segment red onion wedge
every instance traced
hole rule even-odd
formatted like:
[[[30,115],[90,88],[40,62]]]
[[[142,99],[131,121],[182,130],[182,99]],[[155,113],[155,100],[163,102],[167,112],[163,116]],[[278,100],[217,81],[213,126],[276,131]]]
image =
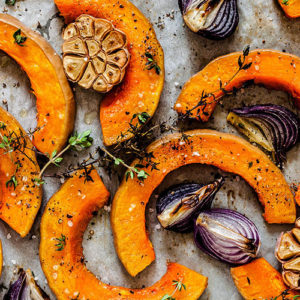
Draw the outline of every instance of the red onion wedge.
[[[241,214],[235,211],[227,209],[212,209],[200,213],[195,222],[194,235],[195,242],[198,248],[214,258],[227,263],[234,265],[246,264],[254,258],[257,257],[260,247],[260,237],[257,229],[254,223]]]
[[[250,141],[258,144],[267,151],[272,153],[274,161],[281,166],[286,159],[286,152],[290,149],[299,141],[299,134],[300,122],[298,117],[293,112],[282,106],[270,104],[260,105],[249,106],[237,109],[233,109],[228,115],[227,120],[239,131],[250,139]]]
[[[211,39],[216,40],[224,39],[230,36],[235,30],[237,26],[239,21],[239,17],[237,5],[237,0],[179,0],[179,6],[186,24],[192,31],[198,33],[198,34]]]

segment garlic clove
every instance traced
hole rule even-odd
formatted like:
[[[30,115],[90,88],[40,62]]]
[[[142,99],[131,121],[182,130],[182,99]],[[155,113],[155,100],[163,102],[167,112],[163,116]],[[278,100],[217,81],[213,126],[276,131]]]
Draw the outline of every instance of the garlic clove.
[[[81,15],[78,19],[77,17],[76,24],[77,26],[81,36],[84,37],[92,37],[94,34],[94,19],[92,16],[86,15]]]
[[[108,62],[112,64],[114,64],[121,68],[123,68],[127,66],[128,62],[129,55],[127,51],[123,49],[122,49],[118,51],[108,55],[107,58]]]
[[[110,90],[111,86],[111,85],[108,84],[105,79],[103,75],[100,75],[95,82],[93,86],[94,89],[99,92],[104,93]]]
[[[292,289],[299,289],[300,275],[299,273],[295,273],[290,271],[284,271],[282,274],[283,280],[286,285]]]
[[[300,257],[297,257],[283,264],[283,269],[286,270],[292,271],[295,272],[300,272]]]
[[[116,67],[111,65],[107,65],[106,68],[105,72],[103,74],[104,77],[109,84],[113,84],[114,85],[120,82],[121,80],[121,73],[120,69]]]
[[[106,63],[98,58],[99,57],[95,57],[92,59],[95,70],[98,74],[102,74],[105,70],[106,66]]]
[[[87,60],[85,60],[85,58],[77,56],[69,55],[67,55],[63,57],[63,65],[66,73],[70,80],[75,81],[77,81],[82,75],[85,69],[87,64]]]
[[[87,48],[84,42],[81,38],[77,37],[76,37],[64,42],[63,47],[63,53],[66,54],[73,54],[82,55],[86,55],[88,52]]]
[[[81,86],[86,89],[89,89],[93,84],[97,77],[97,75],[91,62],[89,62],[87,67],[80,81],[78,82],[80,86]]]
[[[88,50],[89,56],[92,57],[96,55],[100,50],[100,46],[98,42],[96,40],[92,39],[88,39],[87,41],[86,39],[86,42]]]
[[[112,30],[113,28],[112,24],[110,22],[103,19],[96,19],[94,23],[95,29],[95,39],[101,43],[106,34]]]
[[[115,31],[111,31],[105,38],[102,43],[102,48],[107,54],[111,53],[120,48],[124,47],[126,44],[126,35],[117,30],[113,30]]]
[[[290,258],[300,254],[300,246],[293,237],[291,233],[289,232],[285,232],[280,236],[277,248],[275,252],[276,252],[276,255],[279,260],[286,260]]]
[[[74,23],[70,23],[72,24],[69,24],[66,28],[63,33],[63,39],[66,40],[67,40],[74,37],[79,35],[79,32],[75,24]]]
[[[300,228],[293,228],[292,231],[292,233],[298,242],[299,244],[300,242]]]

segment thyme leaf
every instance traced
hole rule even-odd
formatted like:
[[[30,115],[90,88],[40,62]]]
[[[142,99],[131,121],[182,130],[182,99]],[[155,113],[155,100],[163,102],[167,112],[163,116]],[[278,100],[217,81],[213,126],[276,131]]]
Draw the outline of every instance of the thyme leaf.
[[[58,243],[54,245],[57,247],[56,251],[62,251],[66,245],[66,236],[62,234],[61,233],[61,237],[57,238],[54,239],[59,242],[56,242]]]
[[[147,59],[146,68],[148,70],[154,69],[157,75],[160,75],[161,71],[161,68],[159,67],[152,54],[148,52],[145,52],[145,55]]]
[[[175,288],[171,295],[167,294],[162,297],[161,300],[175,300],[177,299],[173,297],[177,291],[181,292],[183,288],[185,290],[186,290],[186,286],[182,281],[174,280],[173,279],[173,284],[171,285],[175,286]]]
[[[9,6],[14,6],[16,2],[16,0],[5,0],[5,4]]]
[[[26,42],[27,38],[28,37],[22,36],[21,29],[18,29],[13,35],[13,37],[15,41],[15,43],[22,47],[23,47],[25,42]]]

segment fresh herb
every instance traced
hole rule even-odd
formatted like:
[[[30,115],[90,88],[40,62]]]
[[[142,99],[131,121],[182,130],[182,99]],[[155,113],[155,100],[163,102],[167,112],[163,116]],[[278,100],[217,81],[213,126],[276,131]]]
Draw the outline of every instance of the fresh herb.
[[[289,0],[283,0],[282,3],[282,4],[287,6],[289,4]]]
[[[16,2],[16,0],[5,0],[5,4],[10,6],[14,6]]]
[[[145,55],[147,59],[146,68],[148,70],[154,69],[157,75],[159,75],[161,71],[161,68],[159,67],[152,54],[148,52],[145,52]]]
[[[54,245],[57,247],[56,251],[62,251],[66,245],[66,236],[62,234],[61,233],[61,237],[57,238],[54,239],[59,242],[58,243]]]
[[[226,91],[226,87],[242,70],[246,70],[248,69],[252,66],[252,62],[248,63],[246,62],[246,58],[247,58],[250,52],[250,46],[247,46],[243,51],[242,56],[241,54],[238,58],[238,69],[233,75],[224,85],[220,79],[220,85],[219,89],[213,92],[207,93],[207,92],[203,90],[201,94],[200,99],[197,104],[193,107],[191,109],[187,110],[185,114],[181,115],[181,119],[190,118],[193,112],[195,109],[198,116],[201,111],[205,115],[210,115],[205,111],[207,106],[208,105],[218,101],[216,98],[215,94],[221,91],[225,94],[230,94],[230,93],[227,89]],[[237,89],[233,89],[233,93],[235,93]],[[211,103],[207,101],[212,98]]]
[[[6,186],[7,188],[9,187],[13,187],[14,189],[15,190],[18,184],[18,182],[16,176],[17,175],[12,175],[10,179],[6,182]]]
[[[22,29],[18,29],[13,35],[16,45],[17,44],[22,47],[23,47],[25,42],[27,39],[27,37],[23,36],[22,37],[21,30]]]
[[[287,290],[283,291],[280,295],[266,299],[263,300],[298,300],[300,299],[300,295],[296,295],[291,298],[291,296],[289,292],[290,292],[290,290]]]
[[[181,292],[183,288],[185,291],[186,289],[186,285],[181,282],[183,281],[179,281],[173,280],[173,284],[171,285],[175,286],[175,288],[172,294],[171,295],[167,294],[162,297],[161,300],[175,300],[177,299],[173,297],[177,291]]]
[[[52,164],[59,167],[61,162],[63,161],[62,155],[67,151],[71,149],[78,151],[88,148],[92,145],[93,139],[90,135],[90,130],[88,130],[80,134],[76,133],[72,136],[70,138],[68,144],[61,152],[57,153],[57,151],[56,150],[52,152],[51,156],[47,157],[50,159],[48,161],[40,172],[39,176],[34,180],[40,184],[44,181],[42,181],[42,177],[46,169]]]

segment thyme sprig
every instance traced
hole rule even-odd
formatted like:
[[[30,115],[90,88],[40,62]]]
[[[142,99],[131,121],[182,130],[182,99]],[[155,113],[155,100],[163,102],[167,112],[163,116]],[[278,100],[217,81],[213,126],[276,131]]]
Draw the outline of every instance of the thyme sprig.
[[[175,286],[175,288],[171,295],[167,294],[162,297],[161,300],[175,300],[177,299],[173,297],[177,291],[181,292],[183,288],[185,291],[186,289],[186,285],[181,281],[179,281],[173,280],[173,284],[171,285]]]
[[[266,299],[263,300],[298,300],[300,299],[300,295],[296,295],[291,298],[290,291],[292,291],[288,289],[284,291],[280,294],[280,295]]]
[[[62,234],[61,233],[61,237],[57,238],[54,239],[58,242],[54,245],[57,247],[56,251],[62,251],[66,245],[66,236]]]
[[[21,29],[18,29],[13,35],[13,37],[15,41],[16,44],[22,47],[23,47],[25,42],[26,42],[27,38],[28,37],[22,36]]]
[[[196,105],[190,109],[187,110],[185,114],[181,115],[181,119],[184,119],[189,118],[192,116],[192,112],[196,110],[197,115],[199,114],[201,110],[204,115],[210,115],[205,110],[207,106],[208,105],[214,103],[218,103],[218,100],[215,95],[216,93],[221,91],[226,95],[232,93],[234,93],[238,90],[234,87],[233,92],[226,90],[226,86],[243,70],[247,70],[248,69],[252,66],[252,62],[248,63],[246,62],[246,58],[247,58],[250,52],[250,48],[249,44],[248,46],[244,48],[243,53],[238,58],[238,69],[226,83],[224,83],[220,80],[220,88],[212,92],[207,93],[204,89],[201,94],[200,99]],[[212,102],[208,102],[209,98],[213,98]]]
[[[16,2],[16,0],[5,0],[5,4],[9,6],[14,6]]]
[[[283,0],[282,3],[284,5],[288,6],[289,4],[289,0]]]
[[[48,157],[49,159],[40,172],[38,178],[35,179],[35,182],[39,184],[43,184],[42,177],[47,168],[52,164],[58,167],[60,166],[60,164],[63,160],[63,159],[62,155],[70,149],[75,149],[73,150],[79,151],[88,148],[92,145],[93,139],[90,135],[90,130],[88,130],[84,132],[80,134],[79,134],[75,132],[75,134],[69,138],[68,145],[62,150],[58,154],[56,150],[52,152],[52,154]]]
[[[152,54],[148,52],[145,52],[145,55],[147,59],[146,68],[148,70],[154,69],[157,75],[160,75],[161,69],[158,65],[158,64],[155,60]]]
[[[21,166],[21,163],[18,161],[15,162],[16,168],[14,174],[12,175],[8,181],[6,181],[6,185],[7,189],[9,187],[13,187],[14,189],[15,190],[18,185],[18,181],[16,175]]]

